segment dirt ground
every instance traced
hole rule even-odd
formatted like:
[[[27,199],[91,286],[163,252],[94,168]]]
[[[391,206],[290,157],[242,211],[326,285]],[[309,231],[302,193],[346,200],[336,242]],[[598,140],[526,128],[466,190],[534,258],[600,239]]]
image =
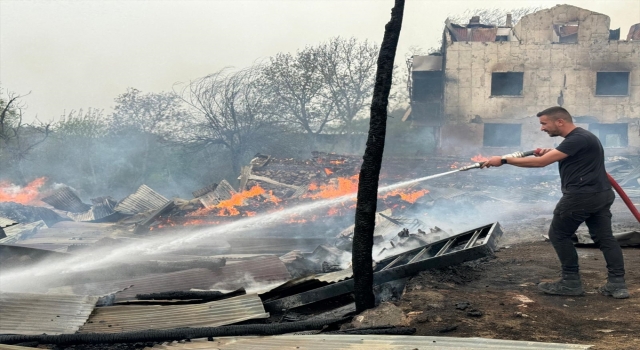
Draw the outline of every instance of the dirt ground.
[[[409,317],[409,325],[417,329],[416,335],[427,335],[473,337],[564,343],[591,344],[598,350],[640,349],[640,248],[623,248],[627,273],[627,283],[632,296],[625,300],[618,300],[598,294],[595,289],[606,281],[605,262],[598,248],[578,248],[582,276],[586,295],[581,297],[550,296],[538,291],[536,284],[546,280],[556,280],[559,276],[559,263],[550,243],[542,241],[526,243],[518,243],[499,249],[494,258],[465,264],[460,266],[424,272],[410,280],[401,299],[396,303]]]

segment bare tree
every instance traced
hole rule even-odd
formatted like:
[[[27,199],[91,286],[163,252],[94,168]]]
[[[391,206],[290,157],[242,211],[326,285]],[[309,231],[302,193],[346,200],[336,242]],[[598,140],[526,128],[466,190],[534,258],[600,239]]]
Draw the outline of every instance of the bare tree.
[[[262,67],[254,66],[236,72],[226,69],[191,82],[181,92],[181,97],[191,110],[191,117],[187,122],[187,127],[175,135],[194,147],[200,148],[212,145],[223,145],[230,153],[234,175],[239,173],[243,155],[250,149],[253,141],[264,128],[274,123],[268,108],[268,96],[258,83]]]
[[[354,120],[369,104],[373,91],[375,80],[375,70],[379,47],[375,44],[365,41],[361,42],[354,38],[347,39],[335,37],[315,48],[317,55],[319,69],[325,83],[325,87],[322,91],[335,108],[335,112],[341,123],[340,132],[352,133]]]
[[[133,88],[128,88],[126,92],[120,95],[115,99],[116,105],[110,121],[109,128],[112,133],[136,137],[142,141],[140,159],[141,164],[139,174],[133,183],[137,183],[148,177],[151,148],[161,145],[159,141],[172,138],[169,134],[174,132],[176,126],[184,121],[186,114],[179,96],[174,92],[148,93],[144,94],[140,90]]]
[[[26,183],[23,169],[21,168],[22,162],[34,148],[44,142],[50,134],[51,123],[43,123],[36,118],[35,123],[23,123],[23,111],[26,107],[24,103],[21,99],[26,96],[15,93],[7,90],[6,95],[6,99],[0,97],[0,162],[4,163],[7,168],[14,167],[18,173],[19,179],[22,183]]]
[[[391,18],[385,27],[385,31],[377,63],[377,70],[370,114],[370,127],[365,151],[359,177],[352,254],[352,262],[354,278],[354,291],[357,312],[361,312],[375,306],[375,300],[373,289],[372,251],[379,178],[385,142],[388,100],[391,89],[395,56],[403,19],[404,0],[395,0],[395,5],[391,12]]]
[[[111,119],[110,127],[113,132],[125,132],[129,130],[139,131],[151,134],[162,135],[171,131],[174,124],[184,119],[186,114],[182,106],[182,102],[179,96],[173,92],[149,93],[143,94],[140,90],[133,88],[128,88],[126,92],[118,96],[115,100],[116,104]]]
[[[104,151],[101,147],[101,142],[108,132],[108,125],[103,115],[103,111],[98,109],[88,108],[86,112],[82,109],[70,111],[68,114],[62,116],[59,121],[54,124],[52,137],[54,147],[51,151],[58,154],[58,161],[63,162],[67,164],[66,168],[71,169],[75,174],[87,179],[92,186],[99,186],[101,179],[101,174],[105,169],[98,169],[98,164],[101,164],[99,154]],[[61,153],[59,146],[62,144],[68,147]],[[74,145],[69,148],[68,145]]]
[[[336,104],[323,93],[326,86],[320,68],[317,49],[308,47],[294,55],[287,53],[281,53],[271,58],[269,63],[263,68],[262,83],[265,90],[269,91],[271,103],[270,108],[280,119],[287,122],[299,130],[313,135],[322,133],[328,123],[336,120]]]

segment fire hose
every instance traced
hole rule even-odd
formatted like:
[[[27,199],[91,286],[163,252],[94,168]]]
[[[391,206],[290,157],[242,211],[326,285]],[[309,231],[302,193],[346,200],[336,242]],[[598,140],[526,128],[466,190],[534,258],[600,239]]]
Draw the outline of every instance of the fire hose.
[[[607,173],[607,177],[612,186],[626,205],[636,219],[640,222],[640,213],[633,203],[621,187],[611,175]],[[542,150],[539,148],[531,151],[521,152],[516,152],[502,156],[502,158],[521,158],[529,156],[538,154]],[[481,168],[483,164],[479,162],[474,164],[460,168],[460,171],[466,171],[472,169]]]

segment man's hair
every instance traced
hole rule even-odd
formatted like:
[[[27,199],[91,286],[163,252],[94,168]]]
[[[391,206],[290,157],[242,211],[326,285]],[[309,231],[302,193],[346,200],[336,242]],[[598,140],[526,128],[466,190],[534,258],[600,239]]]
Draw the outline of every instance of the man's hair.
[[[537,117],[540,117],[544,115],[548,117],[553,121],[560,119],[564,120],[564,121],[572,123],[572,118],[569,112],[565,109],[563,107],[555,106],[556,107],[551,107],[544,110],[538,113],[537,112]]]

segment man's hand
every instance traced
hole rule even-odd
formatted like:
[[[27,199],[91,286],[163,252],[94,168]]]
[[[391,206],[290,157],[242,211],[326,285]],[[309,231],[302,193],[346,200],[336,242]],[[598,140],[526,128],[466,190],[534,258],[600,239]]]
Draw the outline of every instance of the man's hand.
[[[487,161],[482,164],[481,168],[487,168],[492,166],[495,167],[500,167],[502,164],[502,157],[500,156],[493,156]]]

